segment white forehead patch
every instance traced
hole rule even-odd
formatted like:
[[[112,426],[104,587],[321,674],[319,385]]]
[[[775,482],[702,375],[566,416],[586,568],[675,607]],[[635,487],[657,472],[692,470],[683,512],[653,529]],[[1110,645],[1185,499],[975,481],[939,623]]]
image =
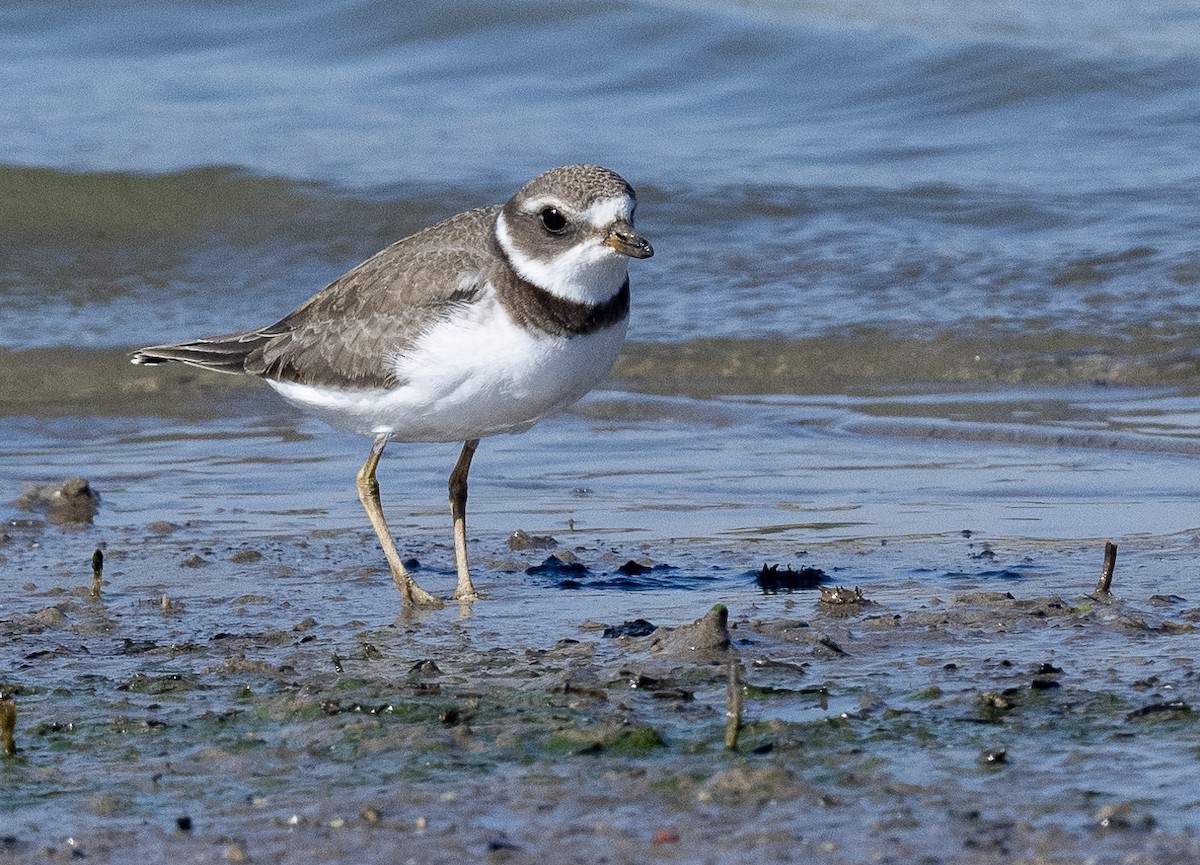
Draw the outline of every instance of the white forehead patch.
[[[611,225],[616,219],[622,219],[628,222],[632,220],[634,202],[630,197],[623,195],[612,198],[602,199],[592,203],[582,214],[582,218],[595,227],[605,227]]]

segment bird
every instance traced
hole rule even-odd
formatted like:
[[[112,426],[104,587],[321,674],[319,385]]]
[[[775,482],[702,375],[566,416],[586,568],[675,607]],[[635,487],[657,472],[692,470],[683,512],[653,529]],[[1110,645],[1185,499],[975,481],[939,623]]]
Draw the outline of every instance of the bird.
[[[217,372],[262,378],[280,397],[334,426],[372,438],[368,456],[356,475],[357,493],[382,548],[403,607],[439,607],[445,602],[422,588],[402,562],[384,515],[376,470],[388,442],[463,442],[448,483],[456,573],[455,601],[479,599],[469,570],[465,519],[470,465],[481,438],[522,431],[575,403],[608,373],[625,342],[630,308],[629,261],[653,256],[652,244],[633,228],[637,194],[622,176],[602,166],[578,164],[552,168],[526,183],[505,203],[468,210],[394,242],[344,274],[272,325],[203,339],[145,347],[133,353],[131,361],[139,366],[175,362]]]

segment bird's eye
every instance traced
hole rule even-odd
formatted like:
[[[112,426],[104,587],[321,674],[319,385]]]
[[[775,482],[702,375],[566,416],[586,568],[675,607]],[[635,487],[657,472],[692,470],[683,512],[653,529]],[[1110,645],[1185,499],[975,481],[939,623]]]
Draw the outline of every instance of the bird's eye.
[[[561,234],[567,229],[568,221],[558,208],[548,207],[541,211],[540,216],[541,221],[546,230],[554,234]]]

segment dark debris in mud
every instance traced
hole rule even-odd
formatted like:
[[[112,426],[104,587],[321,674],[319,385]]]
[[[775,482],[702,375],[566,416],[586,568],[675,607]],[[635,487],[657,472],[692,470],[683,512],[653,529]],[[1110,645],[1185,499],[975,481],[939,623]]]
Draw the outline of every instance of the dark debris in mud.
[[[636,619],[624,622],[618,625],[608,626],[603,629],[602,636],[606,638],[633,637],[647,637],[657,629],[655,625],[644,619]]]
[[[561,554],[552,554],[539,564],[528,567],[525,572],[530,575],[573,576],[580,576],[589,573],[588,567],[581,562],[571,557]]]
[[[571,550],[558,550],[539,563],[525,568],[524,573],[531,576],[549,577],[559,589],[577,590],[582,588],[633,591],[650,590],[672,586],[676,580],[677,567],[668,563],[655,561],[645,557],[625,560],[622,564],[608,566],[588,565]],[[690,575],[688,583],[697,583],[696,575]]]
[[[829,577],[821,569],[807,566],[795,572],[789,564],[782,572],[778,564],[768,566],[764,564],[761,570],[755,574],[755,579],[763,594],[777,594],[781,591],[788,593],[816,588]]]

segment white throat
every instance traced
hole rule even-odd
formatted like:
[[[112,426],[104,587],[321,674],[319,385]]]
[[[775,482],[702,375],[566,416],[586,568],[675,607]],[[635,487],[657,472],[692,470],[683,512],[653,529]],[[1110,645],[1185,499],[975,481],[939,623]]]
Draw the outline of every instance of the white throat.
[[[588,304],[598,304],[610,299],[620,290],[628,275],[628,258],[607,245],[597,233],[548,260],[539,259],[524,252],[514,244],[503,214],[499,213],[496,225],[497,240],[517,273],[525,280],[561,298]],[[598,208],[594,204],[587,215],[594,225],[610,224],[617,211],[617,200],[601,212],[591,213]],[[628,214],[629,204],[622,202],[624,213]]]

